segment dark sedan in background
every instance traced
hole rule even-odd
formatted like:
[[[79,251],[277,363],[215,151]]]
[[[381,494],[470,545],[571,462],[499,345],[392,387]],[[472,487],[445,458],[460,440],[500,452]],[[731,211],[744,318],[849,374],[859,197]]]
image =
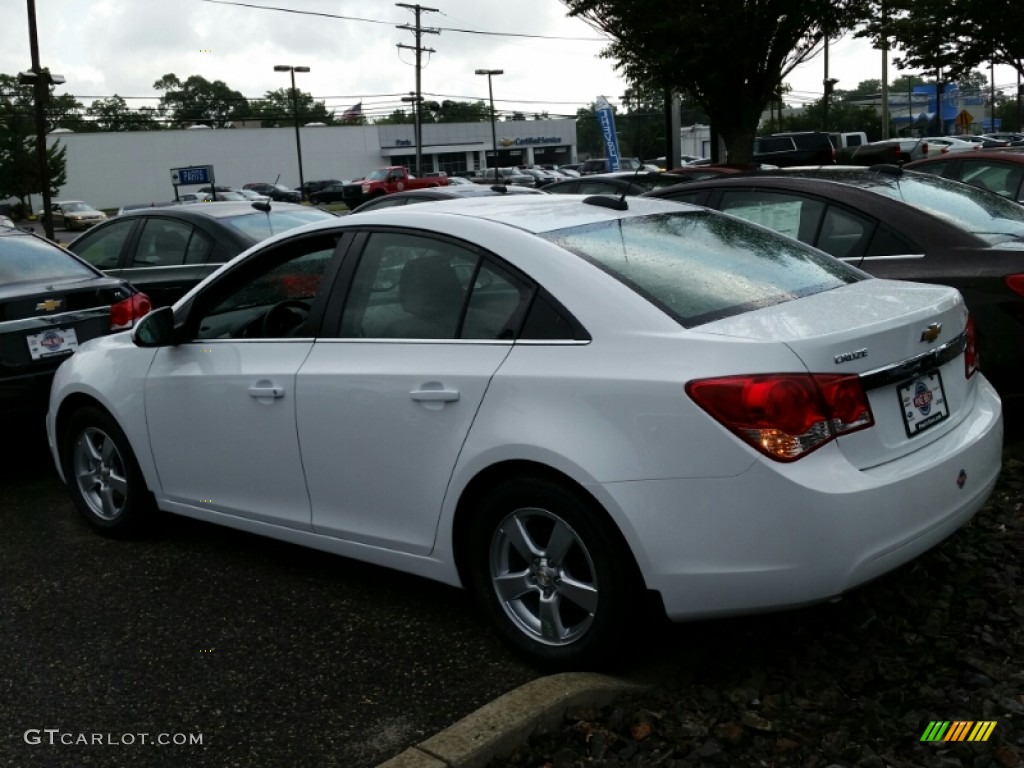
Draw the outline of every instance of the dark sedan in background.
[[[501,185],[487,186],[473,184],[415,190],[393,193],[370,200],[357,207],[352,213],[354,214],[378,209],[432,201],[458,199],[470,197],[496,196],[500,195],[545,194],[542,190],[533,188]]]
[[[878,277],[946,284],[959,289],[974,319],[983,369],[1004,395],[1024,395],[1024,212],[1024,208],[991,192],[927,174],[905,171],[895,166],[876,166],[869,168],[839,167],[782,171],[693,182],[648,193],[652,196],[705,206],[757,223],[815,246]]]
[[[970,153],[952,153],[933,158],[916,161],[905,166],[909,170],[924,172],[956,180],[989,190],[1009,199],[1024,204],[1024,149],[1009,148],[1004,150],[980,150]]]
[[[14,416],[36,417],[45,413],[51,380],[57,367],[85,341],[133,326],[151,308],[148,298],[122,279],[108,277],[73,255],[46,240],[16,228],[0,227],[0,415],[5,421]]]
[[[664,172],[642,170],[588,175],[549,184],[543,188],[545,192],[553,194],[587,194],[638,195],[656,189],[678,184],[686,180],[684,177]]]
[[[312,222],[333,217],[330,213],[312,207],[282,203],[216,202],[199,205],[150,208],[128,211],[78,237],[67,248],[95,267],[114,277],[126,279],[149,296],[154,307],[172,304],[200,281],[229,259],[270,236]]]

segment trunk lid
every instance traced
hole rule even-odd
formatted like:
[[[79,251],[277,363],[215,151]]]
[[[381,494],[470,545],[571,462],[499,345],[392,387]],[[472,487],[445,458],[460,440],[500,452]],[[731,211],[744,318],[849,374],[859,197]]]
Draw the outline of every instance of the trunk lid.
[[[848,460],[860,469],[875,466],[912,452],[949,432],[965,415],[971,404],[975,379],[966,377],[963,351],[967,309],[956,289],[941,286],[872,279],[703,325],[699,331],[728,336],[785,343],[813,374],[858,374],[867,393],[876,425],[841,437],[836,441]]]

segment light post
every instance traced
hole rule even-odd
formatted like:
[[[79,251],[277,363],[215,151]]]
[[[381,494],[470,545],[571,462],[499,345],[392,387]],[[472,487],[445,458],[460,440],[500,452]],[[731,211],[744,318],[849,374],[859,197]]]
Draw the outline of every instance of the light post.
[[[401,97],[401,101],[405,103],[412,103],[414,106],[414,127],[415,149],[415,167],[417,176],[422,176],[421,161],[421,145],[422,141],[421,134],[421,104],[423,100],[423,96],[418,96],[412,91],[409,96]]]
[[[496,75],[503,75],[503,69],[475,69],[475,75],[486,75],[488,80],[490,107],[490,113],[492,133],[492,148],[495,173],[494,181],[498,182],[498,164],[496,134],[495,117],[493,94],[492,77]]]
[[[28,16],[32,67],[29,71],[19,73],[18,78],[19,83],[32,85],[34,90],[34,112],[39,170],[42,188],[43,224],[46,237],[53,241],[54,235],[50,187],[51,182],[46,141],[46,101],[49,95],[49,85],[63,84],[66,80],[63,76],[52,74],[42,68],[40,64],[34,0],[28,0]]]
[[[299,123],[298,104],[298,97],[295,82],[295,72],[306,73],[310,72],[310,68],[305,66],[275,65],[273,71],[282,72],[290,72],[291,78],[294,125],[298,160],[298,164],[300,187],[299,187],[301,199],[305,199],[306,192],[304,188],[304,181]]]

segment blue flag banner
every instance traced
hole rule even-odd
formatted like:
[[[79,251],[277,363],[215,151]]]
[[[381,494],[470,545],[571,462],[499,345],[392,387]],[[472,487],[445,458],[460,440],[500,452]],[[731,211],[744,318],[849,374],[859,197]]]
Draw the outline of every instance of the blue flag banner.
[[[605,97],[601,96],[596,101],[596,115],[604,142],[610,171],[620,171],[620,159],[613,110]]]

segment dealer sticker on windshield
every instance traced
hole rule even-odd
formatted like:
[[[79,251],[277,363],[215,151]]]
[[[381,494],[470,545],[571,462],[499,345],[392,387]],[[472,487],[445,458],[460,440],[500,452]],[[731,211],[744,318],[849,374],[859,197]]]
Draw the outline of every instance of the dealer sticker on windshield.
[[[73,352],[79,347],[75,329],[57,329],[48,330],[42,333],[26,336],[32,360]]]
[[[900,387],[899,394],[904,422],[907,435],[911,437],[948,417],[949,413],[939,372],[934,370]]]

